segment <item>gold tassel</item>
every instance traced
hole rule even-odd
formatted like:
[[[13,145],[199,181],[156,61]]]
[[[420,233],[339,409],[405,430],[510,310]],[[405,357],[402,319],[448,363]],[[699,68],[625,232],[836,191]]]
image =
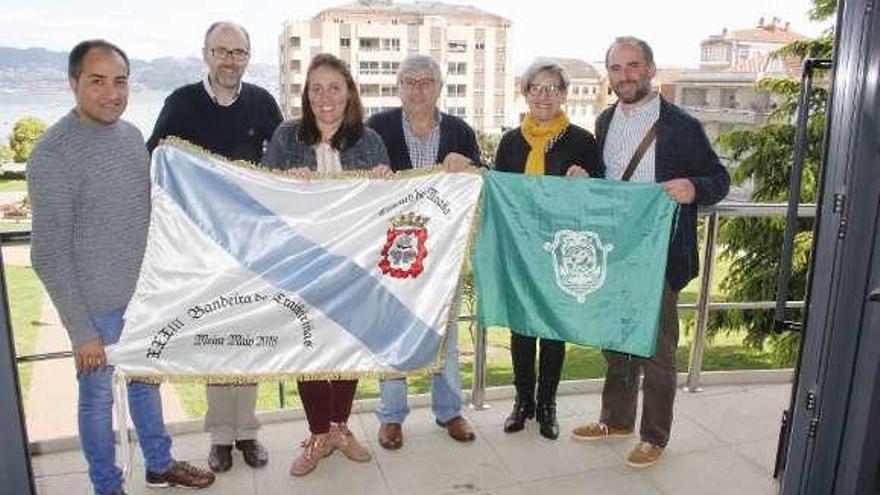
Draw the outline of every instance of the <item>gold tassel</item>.
[[[355,170],[336,173],[319,173],[315,172],[307,178],[296,177],[292,171],[270,169],[245,160],[230,160],[177,136],[169,136],[163,140],[163,145],[170,145],[185,151],[207,158],[220,161],[236,167],[256,172],[265,175],[286,178],[296,178],[300,180],[343,180],[376,179],[370,170]],[[441,164],[414,169],[395,172],[386,179],[380,180],[399,180],[431,175],[445,172]],[[473,167],[460,173],[482,174],[482,170]]]

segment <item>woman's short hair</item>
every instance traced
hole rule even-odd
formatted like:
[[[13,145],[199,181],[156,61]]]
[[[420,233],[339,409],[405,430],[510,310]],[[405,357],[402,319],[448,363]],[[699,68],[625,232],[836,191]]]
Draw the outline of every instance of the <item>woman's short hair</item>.
[[[408,72],[416,72],[426,70],[430,70],[437,85],[442,85],[443,81],[443,75],[442,70],[438,62],[433,58],[425,55],[417,54],[413,54],[407,56],[401,61],[397,75],[397,81],[401,82],[404,74]]]
[[[570,83],[570,76],[563,66],[553,59],[538,58],[525,70],[521,78],[521,91],[523,95],[528,95],[529,88],[534,78],[541,72],[547,72],[558,76],[560,81],[560,89],[566,91]]]
[[[336,71],[343,76],[348,90],[348,98],[341,125],[329,142],[333,148],[341,151],[355,144],[361,137],[364,131],[363,115],[364,113],[357,86],[346,63],[332,54],[323,53],[315,56],[308,67],[304,90],[301,97],[302,113],[302,120],[300,130],[300,139],[309,146],[321,142],[321,134],[318,128],[316,118],[309,99],[309,90],[311,78],[314,71],[321,67],[326,67]]]

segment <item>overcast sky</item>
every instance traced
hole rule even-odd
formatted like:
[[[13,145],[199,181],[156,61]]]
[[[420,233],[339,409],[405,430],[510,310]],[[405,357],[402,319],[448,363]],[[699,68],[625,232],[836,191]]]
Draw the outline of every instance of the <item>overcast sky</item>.
[[[653,45],[659,66],[695,66],[699,58],[699,42],[710,35],[720,33],[723,28],[738,29],[753,27],[761,16],[769,19],[775,16],[791,23],[791,30],[815,37],[829,22],[819,24],[808,21],[809,0],[628,0],[622,1],[568,0],[488,0],[462,1],[450,0],[446,3],[469,4],[510,19],[513,27],[512,56],[518,71],[536,56],[549,55],[581,58],[590,61],[602,60],[606,47],[615,36],[629,34],[643,37]],[[253,44],[253,60],[276,64],[276,42],[284,19],[307,18],[329,6],[344,4],[347,0],[268,0],[248,2],[240,0],[184,1],[155,0],[140,2],[77,0],[60,2],[56,0],[3,0],[0,19],[0,46],[37,47],[66,51],[81,39],[103,37],[118,44],[134,58],[150,59],[163,56],[198,56],[205,28],[214,20],[229,19],[238,21],[250,31]],[[623,11],[617,16],[612,9],[619,6]]]

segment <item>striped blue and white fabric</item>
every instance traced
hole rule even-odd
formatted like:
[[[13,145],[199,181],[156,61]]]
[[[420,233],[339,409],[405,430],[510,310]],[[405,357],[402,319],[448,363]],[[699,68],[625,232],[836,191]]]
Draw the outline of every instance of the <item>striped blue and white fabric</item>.
[[[482,184],[480,174],[416,173],[385,181],[353,176],[320,180],[297,180],[229,163],[177,143],[160,146],[153,155],[151,221],[146,252],[136,291],[125,313],[125,326],[118,344],[108,347],[108,360],[127,376],[166,378],[184,375],[221,381],[264,376],[357,376],[414,372],[439,364],[451,303],[456,292]]]

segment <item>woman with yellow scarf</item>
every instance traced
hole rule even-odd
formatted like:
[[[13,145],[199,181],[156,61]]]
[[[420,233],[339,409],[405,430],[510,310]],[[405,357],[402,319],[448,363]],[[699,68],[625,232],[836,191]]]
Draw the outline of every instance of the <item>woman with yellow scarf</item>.
[[[599,157],[597,144],[592,134],[582,128],[570,123],[561,107],[566,98],[570,79],[564,68],[554,61],[538,59],[523,73],[521,89],[530,109],[519,127],[506,132],[500,141],[495,160],[495,168],[499,171],[540,175],[604,177],[604,167]],[[540,338],[539,370],[536,381],[535,364],[537,339],[511,331],[511,350],[516,398],[513,410],[505,422],[504,431],[510,433],[522,430],[527,419],[537,416],[541,436],[555,440],[560,432],[556,418],[556,392],[565,355],[565,342]],[[537,401],[534,393],[537,380]]]

